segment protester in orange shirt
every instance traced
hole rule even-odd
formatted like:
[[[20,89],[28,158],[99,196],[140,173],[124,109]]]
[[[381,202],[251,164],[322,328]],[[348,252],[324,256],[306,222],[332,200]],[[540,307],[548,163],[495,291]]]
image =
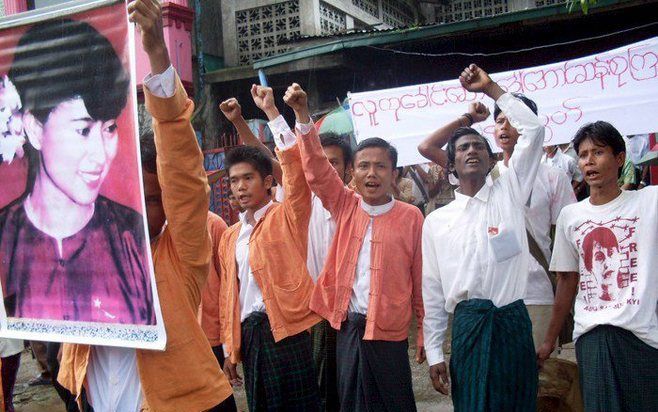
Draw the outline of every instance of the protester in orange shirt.
[[[220,274],[221,269],[218,250],[220,240],[222,235],[227,228],[226,224],[222,218],[209,210],[207,217],[207,224],[212,246],[212,254],[207,281],[201,296],[201,304],[199,310],[199,320],[202,328],[211,346],[213,352],[221,368],[225,367],[224,366],[225,359],[222,347],[223,340],[221,334],[221,329],[222,321],[220,315],[220,307],[223,303],[220,299]],[[221,411],[228,412],[237,411],[237,409],[233,395],[223,403],[224,409]]]
[[[141,32],[142,45],[149,59],[151,74],[145,81],[144,91],[147,110],[152,114],[155,139],[142,139],[142,159],[146,209],[155,275],[167,337],[166,349],[161,351],[64,344],[58,381],[75,395],[81,395],[84,387],[93,408],[100,411],[115,410],[132,412],[145,409],[155,411],[223,411],[221,403],[231,395],[231,386],[223,375],[197,320],[202,288],[207,278],[210,258],[210,241],[207,230],[208,186],[203,164],[203,157],[190,121],[194,108],[170,62],[164,37],[161,4],[156,0],[135,0],[128,5],[129,19],[137,24]]]
[[[424,314],[421,287],[422,270],[421,247],[422,215],[417,207],[393,199],[390,194],[392,183],[397,176],[397,152],[387,141],[377,138],[366,139],[358,145],[353,158],[353,174],[358,193],[344,186],[343,181],[327,159],[313,124],[309,122],[306,94],[297,84],[293,84],[286,93],[297,103],[293,106],[300,124],[297,129],[305,176],[312,191],[317,195],[336,221],[336,232],[322,272],[316,284],[310,304],[313,310],[328,320],[333,328],[338,329],[337,338],[338,390],[342,410],[348,411],[369,409],[380,411],[416,411],[408,355],[408,334],[413,312],[417,320],[417,345],[416,359],[421,364],[424,360],[422,324]]]
[[[307,236],[311,207],[311,193],[304,179],[298,145],[293,141],[288,141],[281,136],[274,136],[283,176],[282,181],[286,196],[282,203],[273,202],[270,193],[274,178],[271,158],[260,149],[248,146],[235,147],[226,156],[225,163],[232,192],[245,211],[240,214],[240,221],[228,229],[222,237],[219,249],[221,268],[221,292],[223,329],[225,354],[230,357],[225,363],[224,370],[234,386],[242,384],[242,378],[237,374],[236,363],[243,361],[247,399],[250,411],[279,410],[319,411],[318,385],[315,378],[309,329],[320,321],[320,317],[311,311],[308,304],[313,288],[313,282],[306,266]],[[241,117],[239,104],[232,99],[233,104],[223,104],[222,111],[229,120],[236,121]]]

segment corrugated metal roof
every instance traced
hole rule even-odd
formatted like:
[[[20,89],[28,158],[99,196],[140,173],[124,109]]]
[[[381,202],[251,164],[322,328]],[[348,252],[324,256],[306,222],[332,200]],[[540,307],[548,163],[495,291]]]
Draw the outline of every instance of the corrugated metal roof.
[[[413,41],[456,33],[491,28],[505,24],[569,14],[563,3],[550,6],[530,9],[502,14],[491,17],[481,18],[459,22],[379,30],[321,36],[308,36],[308,39],[327,40],[316,44],[305,45],[301,44],[299,48],[294,48],[287,52],[255,61],[253,65],[254,70],[262,69],[294,61],[347,49],[368,46],[391,44]],[[590,10],[607,7],[617,4],[630,2],[634,0],[599,0]]]
[[[341,38],[364,35],[386,33],[411,29],[411,28],[428,27],[439,25],[439,23],[429,23],[427,24],[411,25],[399,27],[384,28],[380,29],[375,28],[369,29],[352,29],[348,31],[318,35],[301,35],[293,37],[289,39],[285,39],[279,43],[282,44],[286,44],[314,40],[337,38]]]

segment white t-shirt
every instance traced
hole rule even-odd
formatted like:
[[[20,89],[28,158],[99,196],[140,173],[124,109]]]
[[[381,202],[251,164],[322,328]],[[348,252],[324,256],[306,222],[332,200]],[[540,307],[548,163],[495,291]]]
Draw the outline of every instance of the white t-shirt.
[[[575,305],[575,317],[574,340],[599,325],[609,324],[631,331],[640,339],[654,348],[658,348],[658,249],[658,187],[651,186],[638,191],[624,191],[615,199],[605,205],[593,206],[588,199],[564,208],[558,220],[551,270],[562,272],[580,272],[580,280]]]
[[[569,179],[561,170],[542,163],[539,167],[530,198],[530,206],[525,205],[526,227],[549,263],[551,258],[551,226],[556,224],[559,214],[564,207],[570,204],[576,203],[576,198]],[[547,273],[538,261],[531,254],[530,258],[528,284],[524,301],[526,305],[551,305],[554,301],[553,287]],[[508,168],[500,161],[497,166],[502,176]]]

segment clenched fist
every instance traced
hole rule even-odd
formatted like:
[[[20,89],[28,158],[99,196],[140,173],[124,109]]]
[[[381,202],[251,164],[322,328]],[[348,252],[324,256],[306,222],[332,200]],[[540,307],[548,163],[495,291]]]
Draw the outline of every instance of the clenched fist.
[[[486,94],[496,101],[504,92],[497,83],[494,82],[486,72],[473,63],[463,70],[459,78],[459,80],[463,88],[473,93],[481,92]]]
[[[488,86],[493,82],[487,73],[476,65],[475,64],[471,64],[463,70],[459,78],[461,85],[467,90],[473,92],[485,92]]]
[[[241,112],[241,107],[236,98],[229,98],[220,104],[219,107],[222,112],[229,121],[234,122],[242,117]]]
[[[468,113],[472,116],[474,123],[482,122],[488,118],[490,114],[490,112],[486,105],[480,102],[476,102],[469,105]]]
[[[159,0],[134,0],[129,3],[127,9],[130,21],[136,23],[141,34],[142,44],[144,50],[147,54],[150,62],[152,74],[159,74],[165,71],[169,67],[170,63],[166,44],[164,38],[162,12],[162,8]]]
[[[294,110],[298,123],[310,123],[310,117],[308,107],[308,101],[306,92],[296,83],[294,83],[288,87],[283,99],[286,104]]]

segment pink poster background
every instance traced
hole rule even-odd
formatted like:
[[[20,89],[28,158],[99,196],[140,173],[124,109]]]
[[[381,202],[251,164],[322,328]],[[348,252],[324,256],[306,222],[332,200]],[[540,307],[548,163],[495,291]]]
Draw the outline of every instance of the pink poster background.
[[[143,215],[140,185],[135,132],[133,99],[129,97],[126,106],[117,120],[118,124],[119,142],[118,153],[111,166],[107,177],[102,186],[100,194],[123,205],[131,208]],[[116,5],[69,16],[73,19],[87,21],[110,41],[122,62],[127,72],[130,72],[128,44],[125,37],[128,23],[125,16],[125,4],[120,3]],[[0,162],[0,209],[18,197],[24,192],[27,175],[27,162],[25,158],[20,159],[15,158],[11,164]],[[15,46],[29,26],[7,29],[0,32],[0,76],[7,74],[11,67]],[[137,87],[132,83],[130,94]],[[117,12],[108,13],[109,8]]]

